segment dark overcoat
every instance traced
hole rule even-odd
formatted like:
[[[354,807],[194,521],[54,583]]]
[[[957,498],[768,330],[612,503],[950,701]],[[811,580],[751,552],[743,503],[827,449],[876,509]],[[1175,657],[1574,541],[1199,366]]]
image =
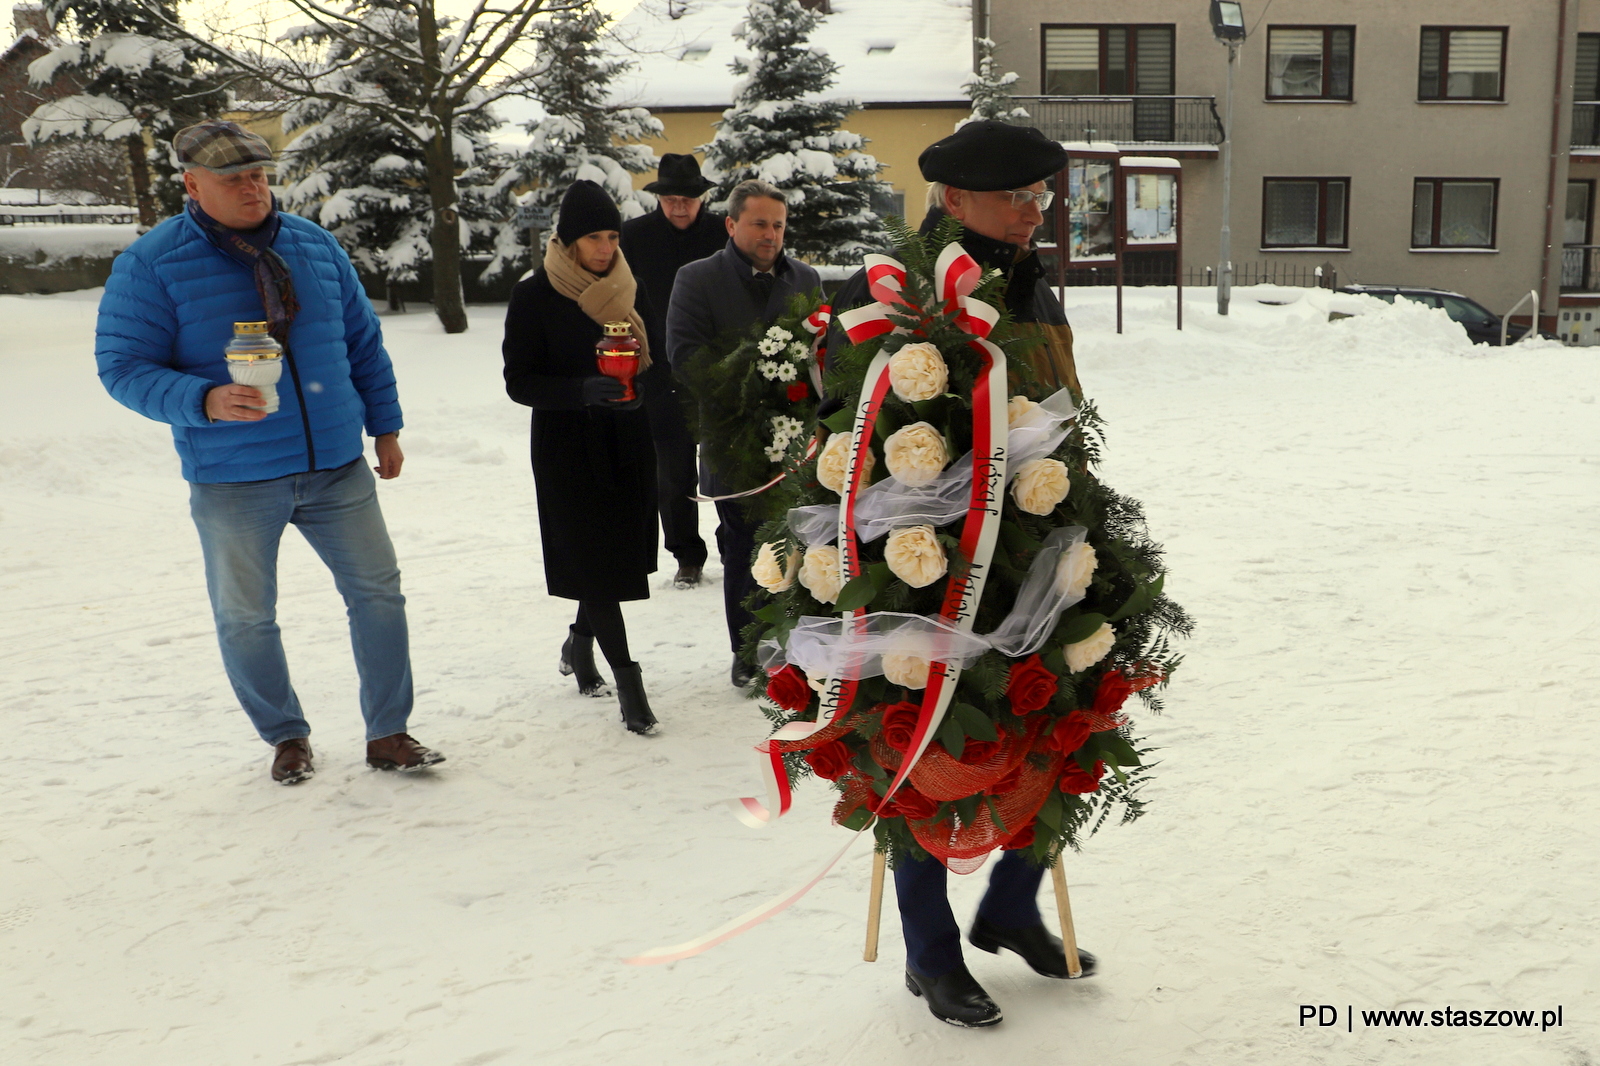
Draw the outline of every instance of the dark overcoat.
[[[656,333],[663,334],[675,278],[681,266],[718,253],[728,241],[724,217],[702,207],[695,220],[684,230],[677,229],[658,207],[652,212],[624,222],[621,229],[621,248],[641,288],[646,291],[654,320],[647,320],[647,325]]]
[[[657,539],[656,463],[647,414],[643,407],[622,411],[582,403],[582,379],[596,375],[595,344],[604,331],[571,300],[555,291],[542,268],[513,288],[507,314],[503,349],[506,390],[514,401],[532,407],[531,450],[548,592],[562,598],[622,601],[649,598],[648,575],[656,571]]]
[[[674,371],[678,371],[703,348],[741,339],[758,322],[775,322],[795,295],[821,289],[820,276],[811,265],[781,255],[774,267],[774,284],[765,304],[758,304],[751,285],[751,263],[738,252],[730,238],[723,249],[710,257],[686,264],[678,272],[667,317],[667,345]],[[753,486],[728,487],[716,473],[714,457],[701,456],[701,490],[713,496]]]

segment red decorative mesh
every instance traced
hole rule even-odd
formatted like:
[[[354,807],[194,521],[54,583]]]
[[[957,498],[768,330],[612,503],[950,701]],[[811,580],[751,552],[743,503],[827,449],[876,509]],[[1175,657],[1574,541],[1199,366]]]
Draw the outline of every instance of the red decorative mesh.
[[[1020,736],[1001,730],[999,748],[987,761],[973,765],[962,764],[939,744],[930,744],[910,774],[910,780],[924,796],[943,801],[960,799],[983,792],[1002,779],[1032,749],[1045,719],[1038,717],[1028,723],[1028,730]]]
[[[856,773],[851,773],[841,777],[836,784],[843,786],[843,794],[833,810],[833,824],[841,824],[858,809],[876,801],[876,796],[871,787],[868,779]]]
[[[1041,770],[1026,759],[1026,751],[1020,762],[1017,787],[1005,793],[991,798],[1006,828],[1002,831],[991,815],[988,803],[980,800],[974,822],[970,825],[958,825],[956,819],[930,824],[910,824],[909,828],[920,845],[954,872],[967,873],[979,867],[983,856],[1006,843],[1010,838],[1030,825],[1052,790],[1061,771],[1064,756],[1045,750],[1039,752],[1048,768]]]

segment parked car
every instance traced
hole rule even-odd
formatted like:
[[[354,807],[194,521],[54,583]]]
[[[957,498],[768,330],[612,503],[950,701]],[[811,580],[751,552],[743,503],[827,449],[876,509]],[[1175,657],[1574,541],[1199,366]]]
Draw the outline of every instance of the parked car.
[[[1422,287],[1358,284],[1339,287],[1340,292],[1372,296],[1392,304],[1397,296],[1432,307],[1443,308],[1452,320],[1462,325],[1473,342],[1498,346],[1501,342],[1502,320],[1475,301],[1461,294],[1446,290]],[[1528,332],[1529,326],[1511,324],[1507,331],[1507,341],[1512,344]]]

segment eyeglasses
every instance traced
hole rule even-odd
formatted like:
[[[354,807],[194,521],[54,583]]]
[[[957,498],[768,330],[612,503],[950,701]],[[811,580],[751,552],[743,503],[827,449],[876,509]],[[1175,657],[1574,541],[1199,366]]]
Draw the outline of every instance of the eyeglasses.
[[[1049,190],[1037,192],[1026,190],[1011,190],[1004,193],[1010,197],[1011,206],[1021,210],[1031,203],[1037,203],[1038,207],[1041,212],[1048,210],[1052,205],[1054,198],[1054,193]]]

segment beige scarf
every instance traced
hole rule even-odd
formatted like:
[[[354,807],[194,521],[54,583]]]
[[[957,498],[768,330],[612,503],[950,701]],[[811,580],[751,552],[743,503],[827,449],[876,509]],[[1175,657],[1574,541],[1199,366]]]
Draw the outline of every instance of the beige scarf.
[[[575,247],[564,246],[553,234],[545,251],[543,265],[552,286],[558,293],[574,301],[587,316],[602,326],[609,322],[628,321],[639,344],[639,372],[647,370],[651,364],[648,341],[644,324],[634,307],[637,284],[622,251],[618,248],[607,275],[596,275],[579,264]]]

